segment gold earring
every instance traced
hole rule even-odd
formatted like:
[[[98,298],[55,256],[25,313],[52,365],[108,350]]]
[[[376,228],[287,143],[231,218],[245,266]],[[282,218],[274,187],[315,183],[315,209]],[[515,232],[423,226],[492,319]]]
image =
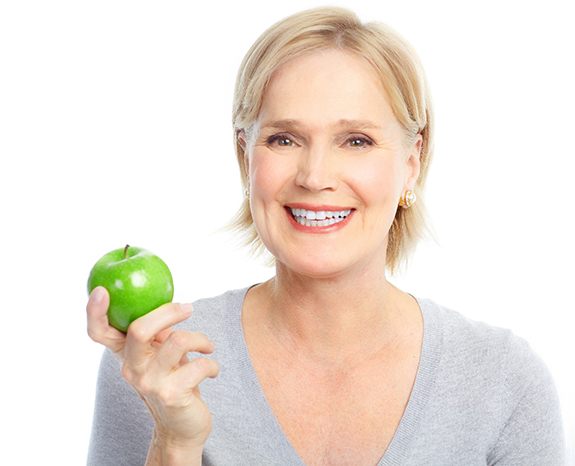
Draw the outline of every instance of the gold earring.
[[[416,201],[416,195],[414,191],[408,190],[407,190],[400,199],[399,202],[399,206],[400,206],[407,209],[408,208],[412,206]]]
[[[244,194],[245,198],[249,199],[250,197],[249,178],[246,183],[246,186],[244,190]]]

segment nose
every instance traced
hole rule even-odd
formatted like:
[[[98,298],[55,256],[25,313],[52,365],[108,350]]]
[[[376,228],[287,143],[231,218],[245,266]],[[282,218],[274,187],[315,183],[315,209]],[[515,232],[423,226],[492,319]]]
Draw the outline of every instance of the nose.
[[[319,192],[325,190],[336,190],[338,183],[336,169],[336,161],[328,148],[319,146],[310,147],[302,151],[300,159],[298,162],[297,172],[295,180],[297,186],[312,192]]]

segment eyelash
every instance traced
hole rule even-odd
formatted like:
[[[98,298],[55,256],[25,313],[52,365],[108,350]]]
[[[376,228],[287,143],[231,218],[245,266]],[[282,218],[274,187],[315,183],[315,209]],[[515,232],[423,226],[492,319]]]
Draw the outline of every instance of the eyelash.
[[[266,144],[271,145],[275,142],[282,139],[288,139],[293,143],[294,141],[288,135],[284,134],[278,134],[267,137]],[[369,138],[362,136],[354,136],[347,139],[346,142],[360,140],[366,146],[372,146],[373,142]],[[284,145],[283,147],[289,147]],[[357,145],[353,147],[358,147]]]

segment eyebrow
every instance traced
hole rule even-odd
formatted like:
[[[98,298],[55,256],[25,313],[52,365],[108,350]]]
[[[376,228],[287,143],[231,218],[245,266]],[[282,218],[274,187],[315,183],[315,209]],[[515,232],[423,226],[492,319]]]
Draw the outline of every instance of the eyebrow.
[[[332,126],[344,129],[381,129],[383,128],[368,120],[346,119],[340,119]],[[294,119],[280,119],[282,120],[277,120],[265,122],[261,125],[261,128],[273,128],[298,129],[304,126],[302,123]]]

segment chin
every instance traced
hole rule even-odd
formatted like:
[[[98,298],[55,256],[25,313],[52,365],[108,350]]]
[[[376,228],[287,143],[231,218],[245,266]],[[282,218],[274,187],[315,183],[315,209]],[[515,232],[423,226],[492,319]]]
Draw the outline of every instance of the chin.
[[[338,258],[331,255],[329,257],[317,255],[319,256],[308,255],[305,257],[296,257],[278,258],[276,263],[280,264],[290,272],[316,279],[328,278],[332,278],[342,274],[346,269],[350,268],[352,264],[342,258]]]

